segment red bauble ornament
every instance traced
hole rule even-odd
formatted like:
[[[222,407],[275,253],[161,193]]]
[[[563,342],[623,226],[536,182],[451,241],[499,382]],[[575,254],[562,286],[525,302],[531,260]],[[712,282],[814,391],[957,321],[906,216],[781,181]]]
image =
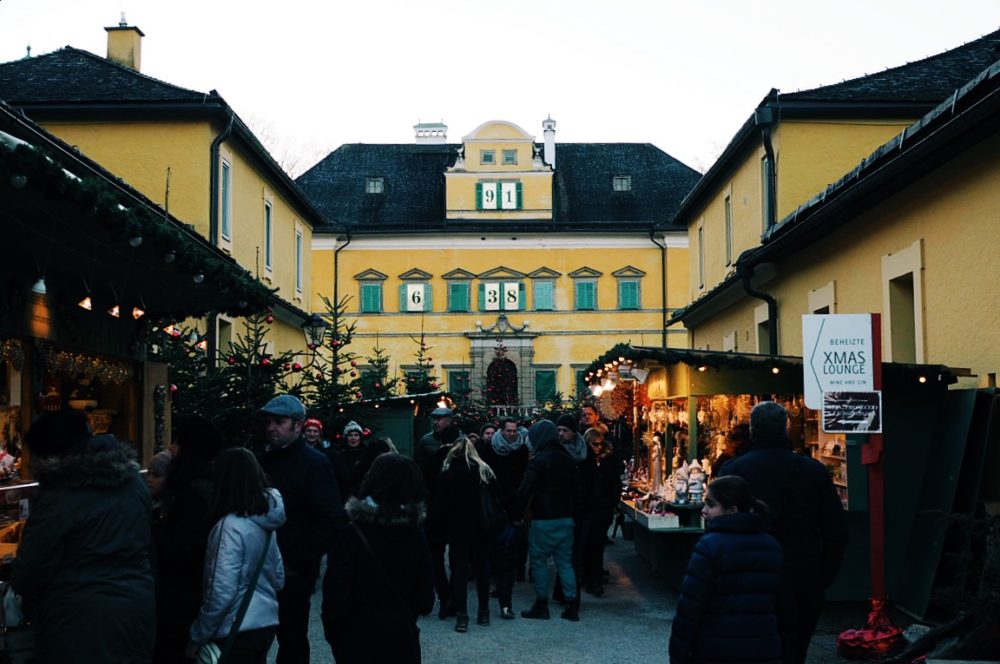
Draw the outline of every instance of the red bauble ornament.
[[[375,383],[374,387],[375,386],[376,388],[380,388],[383,386],[379,383]]]
[[[350,374],[351,377],[357,377],[357,372],[355,371],[351,371]]]
[[[371,430],[367,428],[364,428],[363,431],[363,435],[366,436],[366,437],[371,435]]]
[[[301,371],[302,367],[303,366],[299,363],[297,362],[292,364],[292,371],[297,372]]]
[[[284,363],[282,366],[282,369],[286,371],[287,371],[290,369],[290,365],[288,363]]]
[[[176,385],[171,383],[170,388],[171,393],[173,393],[177,392],[178,389]]]
[[[362,393],[360,392],[356,392],[355,395],[358,399],[361,399],[362,397]]]
[[[226,362],[230,365],[235,365],[236,363],[236,358],[233,356],[229,356]]]
[[[177,338],[181,337],[181,333],[180,330],[175,329],[172,333],[171,335],[173,338]]]
[[[320,372],[316,372],[315,377],[316,375],[316,379],[322,379],[322,373]]]
[[[428,362],[429,362],[433,361],[433,358],[428,356],[427,358],[426,358]]]
[[[269,366],[272,362],[267,358],[266,357],[261,360],[261,365],[264,366]]]
[[[314,350],[318,347],[314,344],[310,344],[312,343],[306,345],[309,350]]]
[[[266,322],[269,324],[273,323],[274,321],[274,316],[269,314],[266,318]]]
[[[350,363],[351,366],[353,367],[357,367],[357,363],[356,360],[352,360]]]
[[[337,340],[333,340],[331,343],[332,347],[334,347],[335,348],[340,346],[340,342]]]

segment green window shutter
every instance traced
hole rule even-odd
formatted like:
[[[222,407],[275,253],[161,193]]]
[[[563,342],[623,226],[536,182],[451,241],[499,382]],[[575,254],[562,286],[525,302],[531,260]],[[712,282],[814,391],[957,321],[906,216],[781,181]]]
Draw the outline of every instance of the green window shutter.
[[[575,374],[576,382],[576,398],[579,400],[591,395],[588,383],[586,379],[586,370],[578,369]]]
[[[576,284],[576,308],[579,310],[592,310],[596,308],[595,297],[595,283],[588,281],[578,281]]]
[[[382,285],[379,283],[365,283],[361,285],[361,308],[362,312],[371,313],[380,313],[382,309]]]
[[[476,186],[476,209],[481,211],[482,207],[482,193],[483,183],[477,181]]]
[[[423,288],[424,295],[423,312],[433,312],[432,287],[430,284],[425,284]]]
[[[407,291],[406,284],[404,283],[399,285],[399,312],[403,313],[407,313]]]
[[[630,310],[639,309],[639,285],[638,281],[624,280],[619,282],[619,309],[626,310]]]
[[[526,310],[526,287],[524,282],[519,282],[519,293],[518,310]]]
[[[485,310],[485,284],[481,282],[478,286],[478,310],[481,311]]]
[[[536,371],[535,378],[535,392],[536,402],[541,402],[549,400],[554,397],[556,390],[556,371],[544,370],[546,371]]]
[[[468,294],[469,285],[464,283],[448,283],[448,310],[452,312],[467,312],[469,309]]]
[[[523,206],[522,182],[516,182],[516,209],[520,210]]]
[[[554,310],[554,286],[552,282],[548,281],[539,281],[534,284],[534,300],[533,305],[535,310]]]

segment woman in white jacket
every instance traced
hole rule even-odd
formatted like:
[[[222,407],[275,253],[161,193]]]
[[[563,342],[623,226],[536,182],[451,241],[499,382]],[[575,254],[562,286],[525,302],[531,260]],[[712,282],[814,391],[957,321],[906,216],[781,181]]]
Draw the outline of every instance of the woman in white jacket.
[[[278,616],[277,592],[284,586],[284,569],[275,536],[266,537],[286,522],[283,501],[277,489],[267,489],[265,476],[253,454],[244,448],[234,448],[221,452],[214,462],[215,479],[212,514],[218,519],[209,535],[203,579],[203,604],[191,628],[187,654],[193,657],[202,645],[212,640],[221,648],[233,627],[239,608],[263,554],[264,562],[245,616],[237,628],[238,635],[226,664],[263,663],[274,639]],[[269,546],[264,554],[265,542]]]

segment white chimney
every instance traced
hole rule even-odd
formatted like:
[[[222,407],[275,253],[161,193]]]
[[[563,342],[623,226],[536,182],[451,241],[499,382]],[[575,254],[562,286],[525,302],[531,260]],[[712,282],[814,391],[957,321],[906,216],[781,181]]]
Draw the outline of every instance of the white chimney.
[[[549,164],[554,170],[556,165],[555,156],[555,133],[556,121],[549,116],[542,122],[544,133],[544,156],[545,162]]]
[[[414,127],[416,144],[447,144],[447,127],[443,122],[435,123],[426,123],[418,122]]]

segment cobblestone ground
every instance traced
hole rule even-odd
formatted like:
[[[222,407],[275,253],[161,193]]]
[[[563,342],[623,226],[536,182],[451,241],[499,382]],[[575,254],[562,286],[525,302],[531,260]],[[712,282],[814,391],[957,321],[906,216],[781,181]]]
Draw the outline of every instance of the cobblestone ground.
[[[472,618],[467,634],[455,633],[453,619],[442,621],[434,614],[419,619],[424,664],[523,664],[555,662],[570,664],[631,664],[664,663],[668,661],[667,644],[677,596],[663,580],[653,575],[648,564],[637,556],[632,542],[622,540],[620,536],[607,548],[606,565],[611,572],[611,580],[602,599],[583,594],[580,623],[572,623],[559,618],[560,605],[550,604],[551,620],[501,620],[495,598],[491,600],[492,623],[488,626],[475,625],[476,600],[470,588],[469,608]],[[860,604],[832,604],[826,609],[809,654],[808,664],[843,663],[834,650],[836,635],[845,628],[862,626],[866,607]],[[323,637],[319,616],[321,593],[314,594],[310,636],[313,649],[312,663],[323,664],[334,661]],[[514,607],[517,612],[530,606],[535,594],[530,583],[516,583]],[[269,659],[272,663],[276,645]]]

